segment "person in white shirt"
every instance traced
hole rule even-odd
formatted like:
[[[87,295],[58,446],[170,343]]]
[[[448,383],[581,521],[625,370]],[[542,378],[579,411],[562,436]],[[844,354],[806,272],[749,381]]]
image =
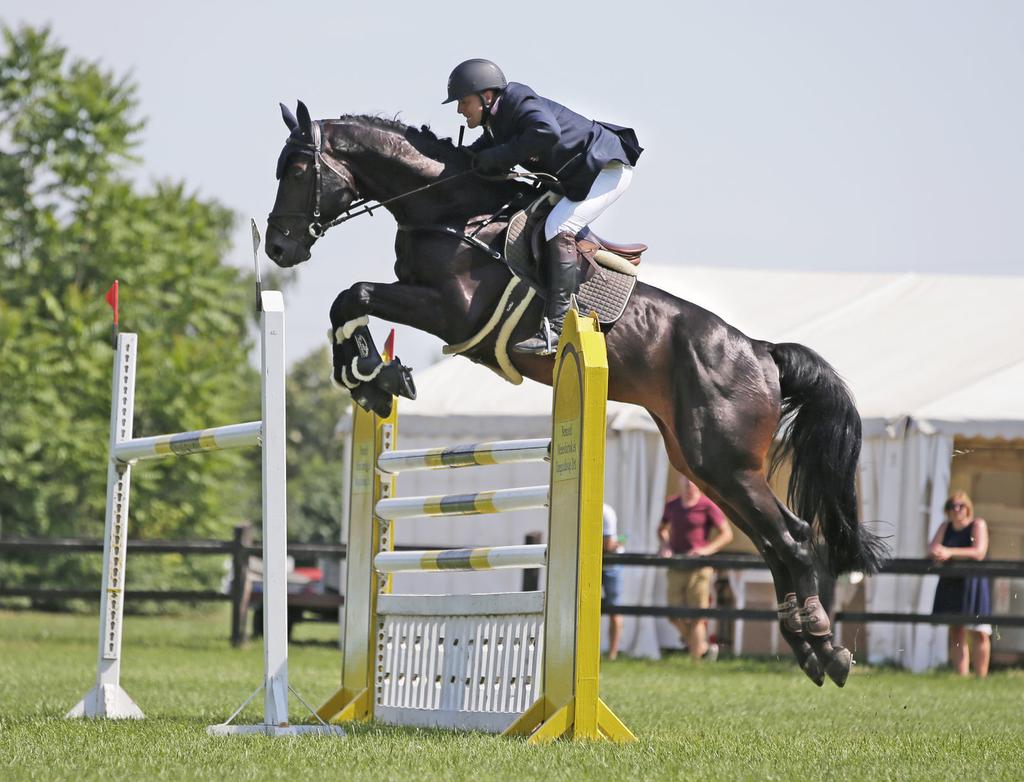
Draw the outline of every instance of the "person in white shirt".
[[[617,532],[617,515],[614,509],[606,503],[603,509],[603,547],[605,552],[614,553],[620,553],[624,552],[623,539]],[[604,565],[602,572],[602,583],[603,597],[605,604],[612,605],[618,604],[621,592],[622,570],[622,565]],[[608,656],[609,660],[615,660],[618,654],[623,625],[623,616],[612,613],[609,617],[609,637]]]

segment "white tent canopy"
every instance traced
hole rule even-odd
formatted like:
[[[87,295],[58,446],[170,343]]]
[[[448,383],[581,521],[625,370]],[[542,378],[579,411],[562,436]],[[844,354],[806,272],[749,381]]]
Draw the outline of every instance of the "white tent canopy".
[[[1024,277],[948,275],[827,273],[648,267],[642,273],[643,280],[707,308],[752,337],[774,341],[796,341],[810,346],[827,358],[851,385],[863,419],[892,419],[906,415],[944,427],[948,422],[958,435],[959,422],[970,422],[972,428],[990,421],[1006,428],[998,430],[1002,436],[1024,437],[1024,399],[1004,383],[1024,372],[1024,321],[1020,307],[1024,291]]]
[[[657,267],[643,264],[641,280],[707,308],[752,337],[778,342],[798,341],[821,353],[849,383],[865,423],[865,447],[861,462],[861,495],[863,518],[884,520],[897,556],[922,556],[948,489],[953,436],[1024,439],[1024,343],[1019,303],[1024,300],[1024,277],[796,272],[733,269]],[[527,380],[519,388],[465,359],[449,358],[415,375],[420,398],[400,404],[399,447],[547,435],[550,422],[550,389]],[[610,403],[606,499],[616,508],[631,551],[653,551],[665,486],[666,462],[659,432],[644,410],[614,402]],[[518,543],[524,530],[543,528],[542,513],[490,524],[474,519],[430,523],[429,531],[396,534],[401,542]],[[891,659],[917,669],[933,664],[945,631],[926,627],[871,625],[871,660]],[[868,596],[868,610],[929,611],[933,585],[925,578],[885,577],[872,580]],[[399,485],[402,495],[516,485],[511,476],[473,470],[442,479],[436,472]],[[663,602],[660,571],[629,567],[622,602]],[[623,649],[629,653],[655,656],[667,630],[648,619],[628,623]],[[470,591],[442,575],[409,577],[409,589]],[[486,588],[516,588],[507,574],[489,574],[510,582]],[[473,536],[485,524],[498,538]],[[542,469],[528,481],[544,482]]]
[[[642,266],[641,280],[705,307],[752,337],[779,342],[795,340],[815,349],[836,367],[854,392],[863,419],[892,420],[906,415],[933,429],[962,435],[1024,438],[1024,401],[1018,382],[1024,379],[1024,322],[1019,303],[1024,300],[1024,277],[951,275],[826,273]],[[543,416],[550,399],[541,385],[526,383],[521,387],[490,381],[484,395],[478,385],[485,372],[466,361],[450,359],[416,375],[424,397],[407,407],[416,416],[447,418],[534,414]],[[640,419],[634,421],[641,429],[651,426]],[[608,410],[625,413],[622,405]]]

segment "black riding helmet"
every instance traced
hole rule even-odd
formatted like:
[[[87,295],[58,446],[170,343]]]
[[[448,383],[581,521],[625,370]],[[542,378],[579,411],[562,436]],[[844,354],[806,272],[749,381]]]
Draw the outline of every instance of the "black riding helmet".
[[[448,96],[442,105],[462,99],[468,95],[482,93],[485,89],[504,90],[507,86],[507,80],[499,67],[494,63],[485,59],[475,58],[460,63],[450,74],[447,87]]]

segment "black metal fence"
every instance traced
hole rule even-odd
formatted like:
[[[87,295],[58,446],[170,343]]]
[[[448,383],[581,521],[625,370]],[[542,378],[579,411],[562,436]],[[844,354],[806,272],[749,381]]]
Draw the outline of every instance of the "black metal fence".
[[[178,601],[188,603],[231,602],[231,642],[237,646],[249,639],[248,615],[251,608],[256,610],[254,623],[257,634],[261,631],[261,610],[262,594],[253,588],[257,577],[250,566],[250,557],[262,557],[262,544],[255,539],[253,525],[246,523],[235,526],[231,540],[128,540],[127,550],[130,555],[148,554],[218,555],[231,557],[230,591],[193,589],[189,590],[125,590],[126,603],[149,601],[162,602]],[[44,554],[103,553],[103,540],[79,538],[23,538],[19,539],[0,539],[0,553],[37,553]],[[344,597],[333,590],[316,593],[290,593],[288,597],[288,633],[308,609],[328,616],[344,604]],[[82,599],[91,600],[99,598],[99,587],[65,588],[40,585],[14,587],[0,582],[0,598],[15,597],[44,600]],[[345,544],[288,543],[287,553],[297,559],[323,559],[340,561],[345,558],[346,548]],[[415,550],[424,546],[398,545],[397,550]]]
[[[231,641],[237,645],[248,637],[246,621],[249,608],[260,599],[252,590],[254,579],[249,567],[250,557],[263,554],[250,525],[244,524],[235,528],[232,541],[196,540],[191,541],[129,540],[128,552],[132,554],[181,554],[230,556],[232,563],[231,592],[213,590],[147,590],[125,591],[126,601],[182,601],[189,602],[230,601],[232,605]],[[881,573],[892,575],[978,576],[1024,578],[1024,561],[1002,560],[936,563],[927,559],[893,559],[886,564]],[[635,567],[656,567],[683,570],[712,566],[718,570],[768,569],[763,560],[755,555],[719,554],[709,558],[661,557],[651,554],[626,553],[620,554],[606,553],[604,563]],[[992,624],[1004,627],[1024,627],[1024,616],[897,613],[885,612],[839,611],[833,617],[834,621],[945,624]],[[677,618],[711,618],[723,620],[776,620],[774,610],[720,607],[703,609],[662,606],[602,604],[604,614]],[[103,540],[70,538],[41,538],[37,539],[0,539],[0,553],[52,553],[103,552]],[[22,597],[44,599],[97,598],[97,588],[13,587],[0,583],[0,597]],[[289,595],[289,625],[298,619],[304,609],[330,610],[343,604],[343,596],[334,593]],[[345,544],[289,543],[288,554],[296,558],[345,559]],[[525,570],[524,589],[537,589],[537,570]],[[532,532],[526,542],[540,542]],[[398,549],[417,549],[426,546],[399,546]]]
[[[1024,561],[1010,560],[963,561],[937,563],[929,559],[890,559],[881,570],[880,575],[933,575],[959,577],[974,576],[1024,578]],[[685,557],[661,557],[656,555],[631,553],[617,554],[607,553],[604,557],[605,563],[629,566],[663,567],[668,569],[689,570],[712,566],[717,570],[768,569],[765,563],[758,555],[720,554],[705,558]],[[927,614],[892,612],[837,611],[832,621],[937,624],[991,624],[1006,627],[1024,627],[1024,616],[998,615]],[[725,620],[776,620],[775,610],[722,608],[699,609],[665,606],[619,605],[602,604],[602,613],[638,616],[657,616],[671,618],[711,618]]]
[[[125,599],[128,603],[137,601],[232,602],[231,642],[236,645],[248,640],[248,610],[259,603],[261,595],[253,591],[254,577],[249,566],[251,556],[262,556],[262,547],[255,539],[251,523],[235,526],[232,541],[194,540],[179,541],[157,540],[128,540],[127,551],[130,555],[148,554],[218,555],[232,558],[231,592],[212,590],[125,590]],[[103,552],[103,540],[74,538],[39,538],[35,539],[0,539],[0,553],[60,553]],[[98,588],[57,588],[44,586],[12,587],[0,582],[0,597],[25,597],[33,599],[97,599],[99,594]],[[289,595],[289,630],[305,608],[327,609],[339,607],[344,602],[338,594]],[[297,558],[326,558],[343,559],[346,546],[339,544],[288,543],[288,554]]]

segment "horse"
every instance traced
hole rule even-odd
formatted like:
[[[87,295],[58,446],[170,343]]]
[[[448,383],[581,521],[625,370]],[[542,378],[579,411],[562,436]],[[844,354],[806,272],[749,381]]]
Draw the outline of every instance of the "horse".
[[[805,674],[820,687],[826,676],[842,688],[853,664],[850,651],[833,642],[830,619],[819,598],[818,573],[824,567],[833,576],[851,570],[876,573],[887,555],[885,542],[858,522],[855,476],[861,445],[861,420],[845,382],[823,358],[806,346],[752,339],[711,312],[640,281],[620,319],[605,329],[609,370],[608,398],[645,407],[661,431],[671,465],[696,483],[752,540],[773,574],[780,630]],[[349,115],[314,122],[301,101],[295,114],[280,106],[290,135],[278,158],[278,189],[266,232],[265,252],[279,267],[290,267],[310,259],[313,244],[328,228],[364,211],[383,206],[397,221],[395,283],[359,282],[339,294],[330,308],[335,380],[344,381],[362,407],[374,407],[385,392],[415,395],[410,373],[396,361],[382,366],[364,325],[370,315],[432,333],[450,345],[468,340],[490,318],[513,274],[491,248],[508,223],[502,208],[534,191],[529,183],[476,176],[469,152],[429,130],[374,116]],[[552,357],[514,355],[514,366],[525,376],[547,385],[552,382]],[[540,321],[542,303],[534,300],[511,337],[513,342],[532,334]],[[788,457],[792,469],[785,503],[768,485],[773,471]],[[494,367],[495,357],[480,349],[473,358]],[[397,366],[389,378],[379,374]]]

